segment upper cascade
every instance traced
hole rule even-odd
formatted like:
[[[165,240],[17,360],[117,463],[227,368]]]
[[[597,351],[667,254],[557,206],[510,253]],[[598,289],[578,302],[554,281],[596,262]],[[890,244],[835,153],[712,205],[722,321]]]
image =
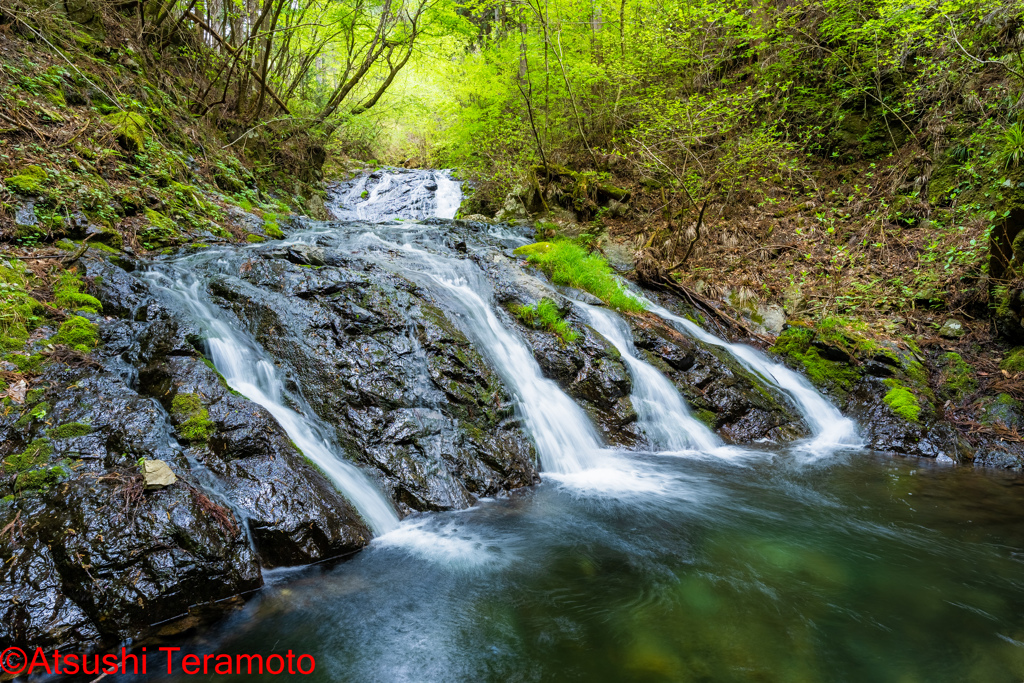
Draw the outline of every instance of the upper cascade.
[[[333,184],[328,188],[329,196],[326,205],[334,219],[348,221],[382,222],[398,219],[409,219],[416,220],[433,217],[450,219],[455,217],[462,200],[461,182],[453,179],[449,170],[385,168],[347,180]]]

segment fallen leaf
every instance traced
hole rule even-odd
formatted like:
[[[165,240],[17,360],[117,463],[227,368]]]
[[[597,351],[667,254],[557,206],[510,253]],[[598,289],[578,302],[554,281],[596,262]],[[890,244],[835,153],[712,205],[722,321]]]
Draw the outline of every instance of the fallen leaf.
[[[27,383],[23,378],[9,388],[5,395],[17,404],[22,404],[24,403],[27,391]]]

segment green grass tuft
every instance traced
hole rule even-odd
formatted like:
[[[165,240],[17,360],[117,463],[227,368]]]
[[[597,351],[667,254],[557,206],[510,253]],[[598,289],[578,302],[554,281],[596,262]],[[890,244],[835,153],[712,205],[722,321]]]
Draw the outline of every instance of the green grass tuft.
[[[524,306],[514,305],[510,308],[516,316],[527,325],[536,329],[544,329],[556,334],[565,342],[574,342],[579,336],[563,318],[555,302],[547,297],[532,306]]]
[[[536,243],[517,248],[515,254],[526,257],[528,262],[536,266],[549,275],[555,284],[565,285],[586,291],[603,300],[611,307],[621,311],[632,312],[644,311],[645,306],[627,293],[614,275],[612,270],[605,259],[599,255],[590,253],[582,247],[570,241]]]

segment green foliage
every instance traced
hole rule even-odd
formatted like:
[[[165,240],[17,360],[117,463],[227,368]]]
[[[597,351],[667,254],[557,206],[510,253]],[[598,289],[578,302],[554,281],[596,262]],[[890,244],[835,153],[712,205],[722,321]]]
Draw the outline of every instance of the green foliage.
[[[250,243],[261,243],[265,241],[265,239],[263,236],[253,233],[251,233],[246,236],[246,241]]]
[[[1024,159],[1024,129],[1019,121],[1007,127],[1003,135],[1002,144],[998,150],[997,155],[997,161],[1005,168],[1016,168]]]
[[[83,284],[78,274],[71,271],[65,271],[60,276],[54,287],[54,299],[56,304],[61,307],[77,311],[84,311],[92,313],[99,313],[102,309],[102,303],[93,296],[80,292]]]
[[[181,236],[174,221],[163,214],[154,210],[148,209],[144,212],[150,225],[139,234],[146,248],[151,249],[175,244],[180,241]]]
[[[77,423],[66,423],[51,429],[47,430],[47,435],[52,439],[56,440],[73,438],[88,435],[92,430],[91,426],[87,424]]]
[[[565,342],[574,342],[579,336],[563,318],[556,303],[548,298],[544,298],[532,306],[522,305],[514,305],[510,308],[514,314],[528,326],[538,329],[543,329],[556,334]]]
[[[145,149],[148,135],[149,123],[144,115],[136,112],[118,111],[104,116],[105,121],[112,129],[113,134],[123,148],[130,152],[141,152]]]
[[[80,316],[73,316],[62,323],[57,333],[49,340],[54,344],[63,344],[83,353],[89,353],[99,344],[98,328],[89,320]]]
[[[515,250],[516,254],[527,258],[528,262],[536,266],[550,276],[554,284],[565,285],[586,291],[603,300],[611,307],[621,311],[636,312],[644,310],[645,306],[639,301],[628,294],[613,273],[611,268],[602,256],[589,253],[577,244],[567,241],[537,243],[521,247]]]
[[[0,259],[0,351],[16,350],[24,346],[28,339],[30,331],[41,321],[42,306],[27,293],[29,277],[19,261],[6,262]]]
[[[890,389],[883,399],[885,403],[895,415],[909,422],[918,423],[921,407],[918,399],[912,391],[892,378],[884,382]]]
[[[33,421],[41,421],[45,419],[50,409],[50,405],[46,402],[39,402],[26,411],[15,423],[15,427],[22,428],[29,426]]]
[[[215,430],[215,423],[209,419],[209,412],[204,406],[199,395],[194,393],[177,393],[172,401],[171,413],[180,420],[177,428],[179,435],[187,441],[203,443],[209,440]]]
[[[39,165],[30,165],[23,168],[20,174],[10,177],[4,178],[4,183],[10,188],[16,192],[24,195],[37,196],[45,194],[44,185],[47,179],[46,173]]]

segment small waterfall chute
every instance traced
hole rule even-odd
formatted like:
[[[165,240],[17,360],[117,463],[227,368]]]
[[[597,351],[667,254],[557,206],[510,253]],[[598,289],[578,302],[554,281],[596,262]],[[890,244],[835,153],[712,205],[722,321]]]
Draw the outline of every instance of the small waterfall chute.
[[[664,375],[648,363],[640,359],[632,339],[632,334],[625,322],[612,311],[582,303],[576,302],[577,306],[587,314],[593,328],[617,348],[627,365],[632,379],[633,388],[631,400],[638,415],[640,428],[656,448],[671,451],[697,450],[710,451],[722,446],[721,440],[706,426],[691,415],[678,391]]]
[[[812,431],[812,440],[801,444],[801,448],[818,453],[844,448],[857,448],[863,445],[853,420],[842,415],[836,407],[811,386],[807,380],[784,365],[770,360],[751,346],[727,342],[708,332],[692,321],[673,313],[649,300],[644,299],[649,311],[660,317],[681,332],[705,343],[725,349],[748,370],[783,392],[791,399]]]
[[[207,330],[206,342],[212,362],[232,388],[269,411],[304,455],[320,468],[354,507],[376,536],[383,534],[398,526],[399,519],[393,507],[367,475],[343,458],[324,436],[325,430],[312,415],[312,410],[299,397],[291,396],[286,399],[283,382],[276,368],[252,337],[231,325],[206,302],[199,281],[176,272],[174,278],[157,271],[150,271],[146,276],[156,287],[175,299],[181,307]],[[301,414],[285,403],[289,400],[302,405],[306,415]]]

